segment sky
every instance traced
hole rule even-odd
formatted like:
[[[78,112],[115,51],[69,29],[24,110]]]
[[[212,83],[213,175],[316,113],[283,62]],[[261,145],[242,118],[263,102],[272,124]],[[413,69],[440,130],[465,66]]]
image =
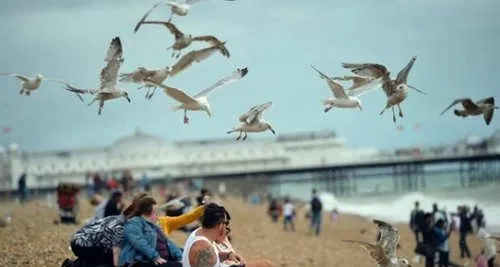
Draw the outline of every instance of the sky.
[[[271,100],[274,105],[263,114],[279,134],[330,129],[344,139],[346,147],[374,147],[382,149],[450,144],[470,134],[487,137],[500,128],[500,118],[496,116],[488,127],[482,117],[457,118],[451,111],[440,117],[439,113],[457,97],[470,97],[474,100],[499,95],[498,83],[494,78],[500,74],[500,34],[499,0],[381,0],[316,0],[312,1],[266,0],[203,0],[193,5],[188,17],[174,17],[173,21],[181,31],[195,35],[211,34],[226,42],[231,58],[215,54],[203,62],[195,64],[177,76],[166,80],[164,84],[182,89],[192,95],[229,75],[238,67],[248,66],[249,73],[246,77],[213,93],[209,98],[213,115],[210,119],[205,112],[189,112],[190,124],[183,124],[183,112],[169,110],[175,101],[159,90],[149,102],[136,84],[120,83],[118,87],[129,91],[132,102],[121,99],[106,102],[102,116],[97,115],[98,105],[87,106],[92,96],[85,96],[85,103],[81,103],[76,96],[62,89],[60,84],[48,81],[30,96],[19,96],[20,84],[15,78],[0,75],[0,126],[13,128],[10,135],[0,136],[0,143],[16,142],[23,150],[36,151],[106,146],[140,127],[142,131],[174,141],[231,137],[225,132],[238,124],[238,117],[252,106]],[[145,25],[134,35],[133,29],[137,21],[155,2],[146,0],[101,1],[53,0],[3,0],[0,12],[0,72],[15,72],[31,76],[40,73],[47,77],[67,80],[78,87],[95,88],[99,86],[99,72],[105,66],[104,57],[112,37],[119,36],[122,41],[125,60],[119,72],[130,72],[140,66],[153,69],[173,65],[175,61],[167,49],[173,42],[173,36],[162,25]],[[332,76],[349,75],[348,70],[341,68],[341,62],[373,62],[385,65],[395,77],[413,55],[418,57],[409,76],[409,84],[428,92],[424,95],[412,90],[402,105],[404,116],[394,124],[390,110],[379,116],[387,98],[381,89],[362,95],[363,109],[334,109],[324,114],[320,100],[333,97],[326,83],[312,70],[311,65]],[[165,5],[151,13],[150,19],[167,20],[170,12]],[[249,138],[272,138],[272,132],[249,134]],[[182,53],[207,46],[204,42],[192,45]],[[397,129],[398,124],[405,128],[402,132]]]

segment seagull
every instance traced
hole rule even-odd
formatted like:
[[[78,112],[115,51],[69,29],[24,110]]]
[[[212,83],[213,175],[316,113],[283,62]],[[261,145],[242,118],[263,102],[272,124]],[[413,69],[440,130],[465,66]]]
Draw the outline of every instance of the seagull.
[[[105,100],[106,101],[122,97],[126,98],[129,103],[131,102],[127,91],[116,88],[118,72],[120,67],[124,60],[123,57],[123,50],[121,41],[119,37],[114,37],[111,42],[105,60],[108,64],[103,68],[101,69],[100,76],[100,87],[98,90],[92,89],[80,89],[75,87],[68,83],[66,83],[66,90],[76,93],[83,102],[83,100],[79,94],[91,94],[95,96],[88,106],[92,105],[94,102],[99,101],[99,107],[98,114],[101,115]]]
[[[195,62],[201,62],[211,56],[214,52],[218,51],[224,56],[229,58],[230,56],[229,52],[224,45],[226,43],[224,42],[219,45],[215,45],[205,48],[191,51],[181,57],[173,66],[171,71],[170,76],[174,76],[176,75],[190,66]]]
[[[153,5],[153,7],[145,13],[145,14],[141,19],[136,26],[134,30],[136,32],[144,20],[148,17],[150,13],[160,5],[166,5],[170,7],[171,11],[171,13],[168,21],[170,22],[171,21],[174,14],[181,16],[185,16],[188,14],[192,4],[193,4],[200,1],[201,0],[186,0],[184,4],[173,1],[165,2],[167,1],[159,1]],[[236,1],[234,0],[224,0],[227,1]]]
[[[9,76],[14,77],[20,80],[21,81],[21,85],[22,87],[19,93],[22,95],[27,95],[27,96],[31,95],[31,93],[39,88],[43,80],[49,81],[53,81],[63,83],[65,82],[58,79],[50,78],[44,78],[42,74],[40,74],[40,73],[33,77],[30,77],[23,75],[15,73],[0,73],[1,76]]]
[[[159,69],[154,70],[150,70],[146,68],[142,67],[138,67],[134,72],[128,73],[124,73],[120,74],[119,82],[124,82],[142,84],[138,89],[145,87],[149,89],[146,94],[146,99],[150,100],[154,94],[157,88],[157,84],[163,83],[169,76],[171,72],[172,68],[168,65],[167,67]],[[155,83],[146,82],[146,78],[151,80]],[[150,92],[149,88],[153,88],[153,92]]]
[[[158,21],[144,21],[140,24],[158,24],[163,25],[175,36],[175,41],[173,45],[166,49],[173,49],[172,56],[178,58],[181,54],[181,50],[187,47],[194,41],[202,41],[211,43],[213,45],[219,46],[223,46],[223,42],[215,37],[210,35],[196,36],[194,37],[190,34],[185,34],[178,29],[174,24],[170,22]],[[176,51],[178,52],[176,56]]]
[[[374,223],[378,225],[378,231],[377,235],[376,244],[371,244],[367,242],[362,241],[348,240],[343,240],[344,242],[357,243],[367,251],[370,255],[372,259],[376,261],[378,267],[411,267],[408,260],[404,258],[398,258],[396,254],[396,250],[400,238],[398,230],[389,224],[385,222],[377,220],[373,220]]]
[[[495,106],[495,102],[494,97],[489,97],[484,99],[478,100],[477,102],[473,102],[470,98],[463,98],[455,99],[446,109],[441,112],[441,116],[449,109],[456,104],[461,103],[464,109],[465,110],[459,110],[455,109],[454,112],[456,116],[463,117],[472,116],[483,115],[487,126],[489,125],[492,119],[495,109],[499,109],[499,107]]]
[[[188,95],[188,94],[181,90],[173,87],[166,86],[162,84],[156,84],[161,87],[162,87],[165,93],[176,100],[182,104],[173,107],[173,111],[184,109],[184,124],[189,124],[189,119],[187,116],[187,110],[191,110],[196,111],[201,110],[205,111],[210,118],[211,114],[210,106],[208,102],[208,96],[218,88],[231,83],[242,78],[247,75],[248,71],[247,67],[242,68],[237,68],[233,73],[233,74],[220,80],[211,86],[203,90],[197,94],[193,96]],[[152,80],[146,79],[149,82],[154,83]]]
[[[395,80],[390,79],[390,73],[384,65],[373,63],[342,63],[342,67],[349,69],[354,73],[360,76],[365,76],[375,78],[382,78],[382,88],[386,94],[387,98],[386,106],[384,108],[380,113],[381,116],[387,108],[392,108],[393,116],[393,121],[395,124],[396,120],[394,106],[397,105],[399,112],[399,116],[403,118],[403,114],[400,105],[408,96],[409,88],[413,89],[423,94],[426,93],[412,86],[407,84],[408,75],[416,59],[415,55],[410,61],[398,74]]]
[[[239,132],[239,136],[235,139],[238,140],[242,137],[242,133],[244,133],[242,140],[246,140],[247,136],[247,132],[262,132],[267,130],[272,131],[273,135],[277,133],[275,131],[272,127],[270,123],[262,119],[262,113],[273,104],[270,100],[269,102],[251,107],[247,112],[239,117],[240,125],[226,132],[228,134],[235,132]]]
[[[334,96],[333,98],[329,98],[321,101],[325,107],[324,111],[325,113],[334,107],[345,108],[353,108],[357,107],[362,111],[362,101],[356,96],[358,96],[373,89],[373,85],[382,81],[382,78],[373,79],[369,78],[365,78],[365,83],[361,89],[359,82],[354,84],[352,88],[356,88],[356,91],[352,91],[346,92],[341,84],[338,83],[317,69],[313,66],[311,66],[320,76],[321,78],[326,80],[328,85]]]

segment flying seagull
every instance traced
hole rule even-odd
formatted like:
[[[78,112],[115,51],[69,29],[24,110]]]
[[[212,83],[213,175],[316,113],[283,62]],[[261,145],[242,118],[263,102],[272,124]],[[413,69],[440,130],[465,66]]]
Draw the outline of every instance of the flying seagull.
[[[377,84],[381,83],[382,79],[380,78],[374,79],[368,78],[364,78],[366,82],[362,85],[355,83],[352,88],[355,87],[357,91],[346,91],[342,85],[336,82],[331,78],[326,75],[317,69],[313,66],[310,66],[318,73],[322,79],[325,79],[328,85],[334,96],[334,97],[322,100],[324,107],[324,112],[327,112],[334,107],[345,108],[354,108],[358,107],[362,111],[362,101],[357,97],[366,92],[373,90]]]
[[[385,222],[377,220],[372,221],[378,225],[378,231],[377,235],[376,244],[372,244],[367,242],[362,241],[348,240],[343,240],[344,242],[357,243],[369,253],[371,258],[376,262],[378,267],[411,267],[407,259],[403,258],[398,258],[396,254],[397,246],[400,238],[398,230],[389,224]]]
[[[138,89],[144,88],[145,86],[148,90],[146,94],[146,99],[150,100],[154,94],[157,88],[157,84],[163,83],[169,76],[171,72],[172,68],[168,65],[167,67],[154,70],[150,70],[146,68],[142,67],[138,67],[137,69],[130,73],[124,73],[120,74],[119,82],[123,82],[141,84],[141,85]],[[150,79],[155,83],[148,82],[147,83],[146,79]],[[149,89],[153,88],[152,93]]]
[[[140,20],[136,26],[134,30],[136,32],[141,25],[146,19],[154,9],[161,5],[165,5],[170,7],[171,12],[170,16],[168,20],[169,22],[171,21],[174,14],[178,15],[179,16],[186,16],[189,12],[192,4],[193,4],[200,1],[201,0],[186,0],[184,4],[178,2],[172,1],[159,1],[152,6],[144,15]],[[224,0],[227,1],[236,1],[234,0]]]
[[[173,45],[166,49],[173,49],[172,57],[176,56],[177,59],[181,54],[181,50],[188,47],[193,41],[201,41],[208,42],[216,46],[224,46],[222,41],[213,36],[209,35],[196,36],[194,37],[190,34],[185,34],[177,28],[174,24],[170,22],[160,21],[144,21],[140,24],[156,24],[163,25],[175,36],[175,41]],[[177,51],[177,56],[176,54]]]
[[[375,78],[382,78],[382,88],[386,94],[387,100],[385,107],[380,113],[381,116],[385,110],[391,107],[393,114],[393,122],[396,122],[396,118],[394,108],[394,106],[397,106],[399,110],[399,117],[404,117],[400,105],[408,96],[409,88],[413,89],[423,94],[426,93],[412,86],[407,84],[408,75],[417,57],[412,57],[410,61],[398,74],[395,80],[390,79],[390,73],[386,67],[380,64],[372,63],[342,63],[342,67],[349,69],[354,73],[360,76],[365,76]]]
[[[99,101],[99,109],[98,114],[101,115],[104,104],[104,102],[110,100],[122,97],[126,98],[130,104],[131,101],[126,90],[116,88],[118,72],[120,67],[124,60],[123,55],[122,43],[119,37],[112,38],[105,60],[108,64],[100,71],[100,87],[98,90],[92,89],[83,89],[77,88],[66,82],[66,90],[76,93],[83,100],[79,94],[91,94],[95,96],[88,106],[92,105],[94,102]]]
[[[455,99],[446,109],[441,112],[441,116],[449,109],[456,104],[461,103],[464,109],[465,110],[461,110],[455,109],[454,114],[459,117],[475,116],[479,115],[483,115],[487,126],[489,125],[492,119],[494,112],[494,110],[500,108],[497,106],[495,106],[495,102],[494,97],[489,97],[484,99],[478,100],[477,102],[473,102],[470,98],[463,98]]]
[[[31,77],[16,73],[0,73],[0,76],[8,76],[17,78],[21,83],[21,89],[19,93],[22,95],[26,95],[28,96],[32,94],[30,93],[38,89],[43,81],[56,81],[54,82],[64,83],[64,81],[58,79],[52,78],[46,78],[41,74],[39,74],[35,75],[37,76]]]
[[[262,119],[262,113],[273,104],[270,100],[269,102],[251,107],[247,112],[239,117],[240,125],[228,131],[227,134],[230,134],[234,132],[239,132],[239,136],[235,139],[238,140],[242,137],[242,133],[244,133],[242,140],[246,140],[248,132],[262,132],[268,130],[274,134],[276,133],[270,123]]]
[[[219,45],[215,45],[205,48],[191,51],[181,57],[174,65],[169,76],[174,76],[178,74],[190,66],[195,62],[201,62],[211,56],[214,52],[218,51],[224,56],[229,58],[230,56],[229,52],[224,45],[225,42]]]
[[[202,110],[206,112],[211,117],[211,113],[210,106],[208,102],[208,96],[217,89],[229,84],[246,76],[248,72],[248,67],[238,68],[233,72],[233,74],[220,80],[211,86],[203,90],[197,94],[193,96],[188,95],[188,94],[181,90],[173,87],[166,86],[162,84],[156,84],[161,87],[162,87],[164,92],[168,95],[176,100],[182,104],[173,107],[174,111],[184,109],[184,122],[185,124],[189,123],[189,119],[187,116],[187,110],[191,110],[196,111]],[[147,81],[154,83],[152,80],[147,79]]]

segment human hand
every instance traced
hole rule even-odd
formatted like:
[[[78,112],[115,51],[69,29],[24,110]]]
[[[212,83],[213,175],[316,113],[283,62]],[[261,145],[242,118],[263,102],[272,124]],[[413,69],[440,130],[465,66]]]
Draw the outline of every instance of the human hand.
[[[160,257],[158,257],[158,258],[154,260],[155,265],[158,265],[163,264],[167,262],[166,260]]]
[[[240,255],[235,252],[233,252],[229,254],[229,258],[228,259],[230,260],[239,262],[241,265],[245,265],[246,263],[245,259]]]
[[[205,195],[202,200],[202,204],[206,206],[207,205],[211,203],[210,197],[209,195]]]

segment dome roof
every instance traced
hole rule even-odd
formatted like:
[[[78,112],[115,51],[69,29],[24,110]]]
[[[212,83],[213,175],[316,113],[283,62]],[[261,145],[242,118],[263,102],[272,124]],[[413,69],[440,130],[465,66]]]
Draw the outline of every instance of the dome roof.
[[[119,151],[128,150],[150,150],[154,149],[155,150],[168,147],[170,149],[174,149],[172,145],[163,138],[161,137],[148,134],[142,132],[137,128],[136,131],[132,134],[119,139],[111,145],[112,150],[121,150]]]

